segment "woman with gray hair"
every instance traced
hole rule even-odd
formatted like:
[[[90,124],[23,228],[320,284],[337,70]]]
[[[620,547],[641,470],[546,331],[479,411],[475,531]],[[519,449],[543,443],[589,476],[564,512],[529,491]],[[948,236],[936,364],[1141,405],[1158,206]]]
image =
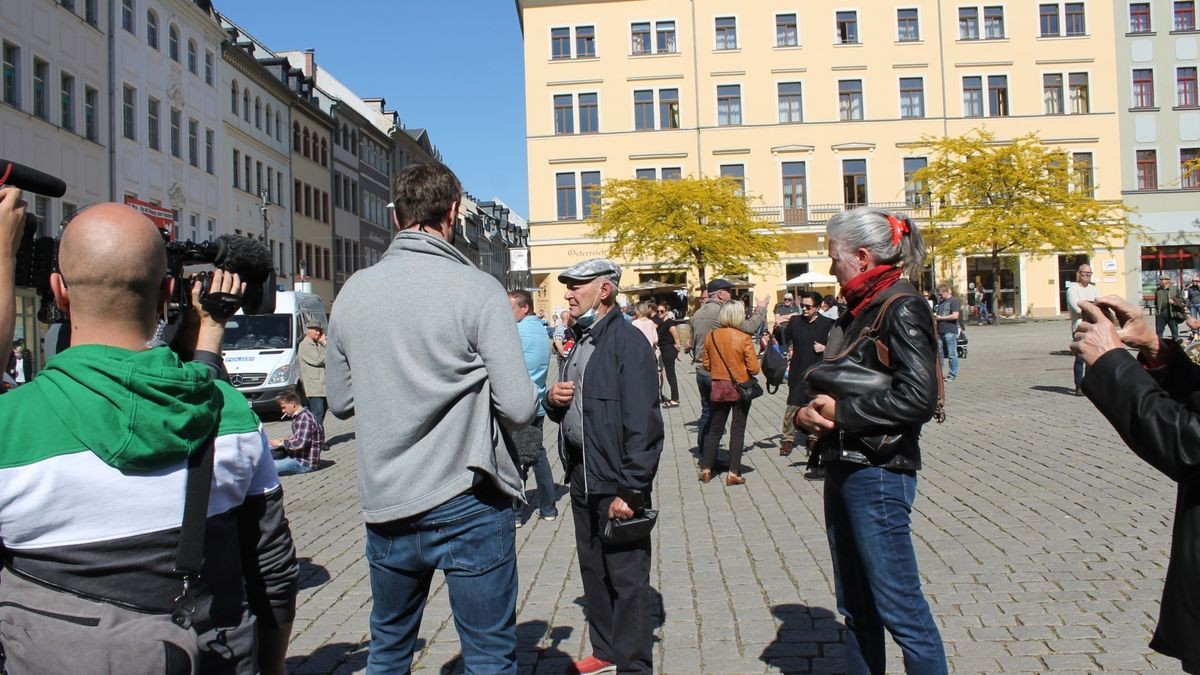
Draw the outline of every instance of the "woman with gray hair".
[[[939,631],[923,593],[909,527],[920,462],[919,438],[922,426],[933,417],[942,418],[933,312],[909,280],[922,271],[926,248],[914,222],[876,209],[861,208],[834,216],[827,226],[832,271],[842,287],[848,308],[832,328],[823,359],[804,374],[811,401],[796,414],[795,423],[807,430],[826,468],[825,516],[834,569],[837,603],[847,627],[847,672],[852,673],[885,673],[885,629],[901,647],[907,673],[947,673],[947,664]]]

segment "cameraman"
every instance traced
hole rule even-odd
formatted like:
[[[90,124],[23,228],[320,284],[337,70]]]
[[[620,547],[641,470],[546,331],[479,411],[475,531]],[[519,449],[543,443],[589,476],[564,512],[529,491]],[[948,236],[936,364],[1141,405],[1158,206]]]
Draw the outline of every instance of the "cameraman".
[[[1091,302],[1081,301],[1082,318],[1069,349],[1087,364],[1082,390],[1136,454],[1178,485],[1172,546],[1161,603],[1159,620],[1149,647],[1159,652],[1181,660],[1183,671],[1200,674],[1200,586],[1200,409],[1200,366],[1193,364],[1178,343],[1161,339],[1140,308],[1119,297],[1109,295]],[[1124,349],[1125,345],[1139,351],[1136,360]]]
[[[0,339],[0,343],[6,344],[11,341],[14,333],[16,313],[15,280],[15,259],[23,232],[27,203],[21,199],[21,190],[11,187],[0,187]]]
[[[154,338],[159,314],[175,283],[167,274],[165,247],[158,231],[147,218],[126,206],[109,203],[90,206],[73,219],[60,241],[59,270],[49,279],[57,304],[70,314],[71,347],[55,356],[36,379],[0,398],[0,540],[4,563],[0,576],[0,624],[21,627],[4,638],[10,672],[92,672],[101,664],[120,663],[122,672],[285,673],[284,657],[295,609],[298,575],[294,546],[283,510],[283,495],[260,423],[237,390],[215,378],[224,326],[244,288],[237,276],[214,270],[212,292],[202,297],[198,283],[190,290],[199,327],[193,351],[203,363],[185,362]],[[181,628],[165,619],[181,594],[181,576],[174,572],[189,458],[207,447],[212,438],[212,488],[208,501],[201,577],[194,588],[195,608],[191,628]],[[98,626],[80,626],[79,617],[100,617]],[[135,627],[122,629],[129,613],[141,617]]]

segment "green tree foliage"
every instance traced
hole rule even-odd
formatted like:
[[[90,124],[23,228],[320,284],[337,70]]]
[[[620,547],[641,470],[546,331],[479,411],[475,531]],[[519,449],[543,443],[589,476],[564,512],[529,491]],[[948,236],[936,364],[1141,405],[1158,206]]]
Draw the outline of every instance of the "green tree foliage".
[[[1006,143],[997,142],[993,133],[977,130],[960,137],[924,137],[922,145],[933,155],[929,164],[915,174],[916,183],[925,185],[934,204],[939,205],[932,215],[928,239],[938,253],[957,255],[991,253],[993,270],[999,270],[999,255],[1019,254],[1044,255],[1123,245],[1126,236],[1140,228],[1129,221],[1130,209],[1118,201],[1098,200],[1093,195],[1092,166],[1069,166],[1067,152],[1044,144],[1035,134],[1024,135]],[[993,300],[1000,298],[1000,274],[995,274]]]
[[[707,270],[711,267],[719,273],[737,273],[778,260],[778,243],[775,237],[762,231],[768,225],[757,220],[747,198],[740,193],[738,184],[729,177],[690,177],[678,180],[611,179],[604,182],[599,192],[599,215],[592,228],[591,236],[611,240],[609,256],[651,262],[657,267],[691,269],[696,271],[701,287],[707,283]]]

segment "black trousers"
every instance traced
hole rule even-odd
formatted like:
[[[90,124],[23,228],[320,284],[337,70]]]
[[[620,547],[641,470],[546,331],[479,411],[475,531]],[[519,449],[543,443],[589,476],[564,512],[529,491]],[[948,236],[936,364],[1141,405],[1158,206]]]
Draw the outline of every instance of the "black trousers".
[[[1163,337],[1164,329],[1169,327],[1171,331],[1173,340],[1179,341],[1179,322],[1172,317],[1169,309],[1161,312],[1156,315],[1156,332],[1160,338]]]
[[[593,656],[617,664],[619,673],[652,673],[653,644],[652,597],[650,584],[651,538],[631,545],[615,546],[603,543],[600,538],[614,495],[584,495],[583,465],[579,463],[572,472],[570,490],[578,557],[586,604],[586,611]]]
[[[704,439],[700,469],[711,469],[715,462],[720,439],[724,432],[725,424],[732,410],[732,422],[730,426],[729,455],[730,453],[729,473],[740,474],[740,459],[743,451],[745,430],[750,406],[750,402],[726,403],[714,403],[710,404],[711,418],[707,433]]]
[[[661,351],[661,357],[662,365],[666,381],[669,387],[670,394],[668,400],[675,401],[679,401],[678,390],[678,385],[676,373],[676,362],[678,354],[677,350],[664,350]]]

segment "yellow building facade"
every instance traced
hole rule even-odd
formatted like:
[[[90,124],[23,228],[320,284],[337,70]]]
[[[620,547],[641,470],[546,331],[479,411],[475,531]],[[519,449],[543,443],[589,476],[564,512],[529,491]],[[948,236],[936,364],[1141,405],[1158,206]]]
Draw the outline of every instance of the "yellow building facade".
[[[1090,167],[1097,199],[1121,199],[1121,166],[1112,9],[1083,2],[989,4],[930,0],[858,4],[825,1],[732,3],[712,0],[516,0],[524,35],[531,262],[540,308],[564,304],[557,273],[574,262],[605,254],[607,243],[590,237],[591,186],[610,178],[730,175],[742,181],[766,227],[798,235],[784,238],[777,263],[753,270],[748,280],[756,297],[780,298],[786,280],[806,271],[828,272],[824,225],[831,215],[859,204],[877,206],[927,222],[928,199],[910,177],[927,160],[920,139],[986,129],[1003,141],[1031,132],[1065,151],[1078,168]],[[1065,285],[1079,261],[1091,261],[1102,293],[1124,291],[1125,253],[1101,249],[1003,259],[1001,308],[1012,315],[1053,315],[1065,310]],[[969,282],[990,285],[994,274],[987,256],[937,260],[931,273],[965,296]],[[654,261],[623,260],[625,287],[649,279],[676,281],[684,271],[657,267]]]

